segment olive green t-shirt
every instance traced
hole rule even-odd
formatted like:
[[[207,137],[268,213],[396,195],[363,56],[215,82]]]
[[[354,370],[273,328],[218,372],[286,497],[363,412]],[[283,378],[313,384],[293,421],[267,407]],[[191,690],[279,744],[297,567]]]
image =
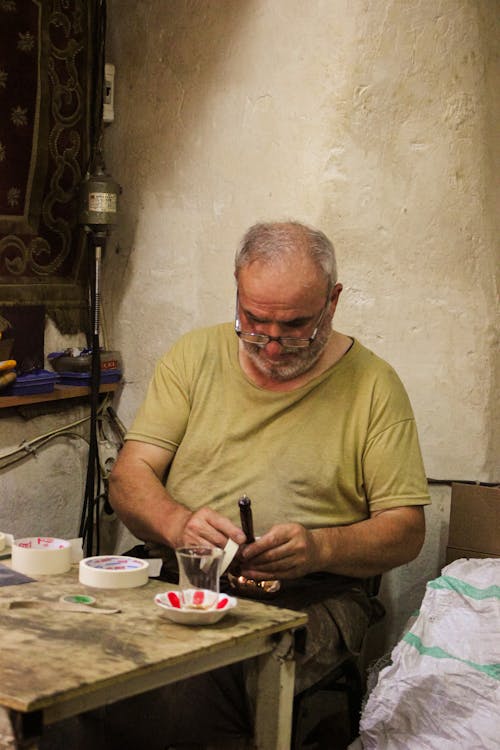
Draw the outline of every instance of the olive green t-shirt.
[[[350,350],[333,366],[303,386],[289,392],[268,391],[252,383],[243,372],[238,361],[238,341],[231,324],[224,324],[187,333],[159,360],[145,398],[126,437],[164,447],[175,454],[165,483],[173,498],[193,510],[207,505],[239,524],[238,498],[245,492],[252,500],[255,534],[260,535],[277,522],[298,522],[309,528],[353,523],[367,518],[373,510],[430,503],[414,417],[406,392],[394,369],[355,340]]]

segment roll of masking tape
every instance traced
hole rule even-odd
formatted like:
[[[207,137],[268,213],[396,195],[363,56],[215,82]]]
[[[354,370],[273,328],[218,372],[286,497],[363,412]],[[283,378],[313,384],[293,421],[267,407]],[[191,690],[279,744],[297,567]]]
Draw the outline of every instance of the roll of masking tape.
[[[5,547],[5,536],[4,534],[0,532],[0,551],[2,551]]]
[[[49,537],[32,537],[13,541],[11,553],[11,566],[13,570],[29,576],[59,574],[68,571],[71,565],[71,546],[68,541]]]
[[[135,557],[106,555],[90,557],[81,560],[79,564],[79,582],[90,587],[120,589],[142,586],[148,582],[149,565],[147,561]]]

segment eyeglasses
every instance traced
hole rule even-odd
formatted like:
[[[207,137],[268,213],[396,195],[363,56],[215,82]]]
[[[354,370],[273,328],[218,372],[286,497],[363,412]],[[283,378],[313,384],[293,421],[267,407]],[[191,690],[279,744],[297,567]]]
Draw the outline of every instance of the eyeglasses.
[[[237,291],[236,301],[235,324],[235,333],[240,339],[246,343],[252,344],[262,348],[272,341],[277,341],[284,349],[304,349],[310,346],[316,338],[322,321],[330,303],[330,296],[331,290],[329,285],[326,301],[311,336],[306,338],[302,337],[297,337],[281,336],[275,337],[265,334],[243,331],[241,329],[238,310],[239,304],[239,296]]]

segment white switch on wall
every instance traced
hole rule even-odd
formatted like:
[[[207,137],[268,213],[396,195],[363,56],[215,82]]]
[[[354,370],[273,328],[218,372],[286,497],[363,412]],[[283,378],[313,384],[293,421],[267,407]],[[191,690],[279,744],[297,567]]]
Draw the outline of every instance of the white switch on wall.
[[[115,65],[106,63],[105,66],[104,82],[103,101],[103,122],[114,122],[114,91]]]

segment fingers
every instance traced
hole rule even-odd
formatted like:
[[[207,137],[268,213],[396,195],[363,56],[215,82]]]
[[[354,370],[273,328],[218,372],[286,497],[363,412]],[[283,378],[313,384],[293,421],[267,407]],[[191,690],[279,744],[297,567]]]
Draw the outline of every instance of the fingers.
[[[247,561],[253,564],[261,564],[278,560],[283,557],[287,557],[298,553],[303,544],[305,528],[298,524],[280,524],[274,526],[265,534],[252,543],[245,546],[242,551],[242,558]]]
[[[234,525],[230,520],[209,508],[204,507],[190,515],[184,527],[182,538],[184,545],[195,545],[206,544],[219,547],[224,548],[229,538],[233,539],[238,544],[242,544],[245,540],[245,536],[241,529]]]
[[[244,533],[228,519],[208,507],[204,507],[190,515],[185,524],[182,536],[182,545],[208,545],[224,548],[229,538],[233,539],[240,547],[238,558],[241,575],[258,580],[264,580],[273,578],[290,579],[300,577],[311,571],[310,564],[311,532],[299,524],[279,524],[274,526],[263,536],[251,544],[245,544],[246,538]]]
[[[243,548],[241,552],[241,567],[243,575],[260,580],[273,577],[284,579],[290,579],[305,575],[309,571],[309,559],[310,533],[301,524],[281,524],[274,527],[254,543]]]

